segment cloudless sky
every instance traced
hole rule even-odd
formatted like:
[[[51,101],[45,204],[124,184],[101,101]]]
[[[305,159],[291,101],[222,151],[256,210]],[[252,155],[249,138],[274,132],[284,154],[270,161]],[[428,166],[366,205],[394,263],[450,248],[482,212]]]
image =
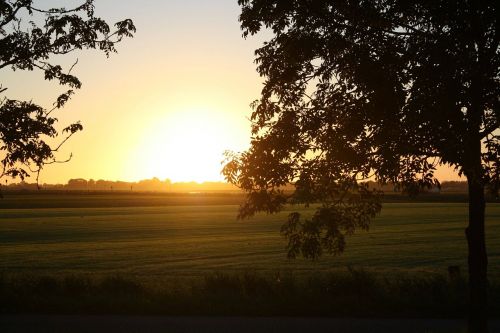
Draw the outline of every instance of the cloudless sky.
[[[137,0],[131,1],[95,0],[96,14],[111,23],[127,18],[132,18],[138,30],[133,39],[126,39],[117,47],[119,53],[108,58],[95,50],[66,55],[60,62],[68,67],[78,58],[78,63],[73,72],[82,80],[83,86],[66,106],[57,114],[61,127],[80,119],[85,129],[72,138],[64,147],[59,156],[62,160],[73,153],[70,163],[48,166],[41,175],[41,183],[64,183],[71,178],[101,179],[134,181],[154,177],[176,181],[201,181],[222,180],[220,173],[223,150],[243,150],[248,146],[250,134],[249,117],[251,111],[249,104],[259,96],[263,79],[257,74],[254,62],[254,50],[260,46],[267,36],[258,36],[243,40],[238,22],[239,8],[236,0]],[[4,69],[1,73],[3,86],[8,88],[8,98],[29,99],[48,107],[65,88],[43,80],[42,72],[13,72]],[[39,1],[39,7],[70,6],[78,1]],[[449,170],[443,169],[437,174],[441,180],[457,178]]]

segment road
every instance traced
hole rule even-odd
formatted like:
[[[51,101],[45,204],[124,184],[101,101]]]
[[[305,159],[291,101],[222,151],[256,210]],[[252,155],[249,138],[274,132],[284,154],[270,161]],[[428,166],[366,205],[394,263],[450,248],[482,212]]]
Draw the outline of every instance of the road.
[[[272,317],[268,318],[226,317],[184,317],[122,316],[74,316],[52,315],[2,315],[0,319],[0,331],[4,333],[17,332],[31,332],[44,333],[73,332],[71,333],[90,332],[154,333],[158,332],[179,333],[206,332],[236,332],[240,333],[267,332],[271,333],[284,332],[288,333],[303,332],[353,333],[370,332],[391,332],[424,333],[465,332],[465,322],[461,320],[415,319],[346,319],[332,318],[290,318]],[[500,320],[490,321],[491,333],[500,332]]]

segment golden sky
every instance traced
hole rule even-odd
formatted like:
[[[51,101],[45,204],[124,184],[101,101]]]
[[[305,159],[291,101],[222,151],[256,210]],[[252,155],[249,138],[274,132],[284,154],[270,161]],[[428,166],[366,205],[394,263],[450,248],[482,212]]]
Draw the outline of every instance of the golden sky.
[[[41,175],[41,183],[64,183],[71,178],[101,179],[133,181],[155,177],[177,181],[207,181],[222,180],[220,173],[223,150],[243,150],[248,145],[250,133],[249,128],[250,102],[259,97],[262,81],[255,69],[254,51],[264,40],[263,35],[243,40],[238,21],[239,8],[236,0],[140,0],[130,1],[96,0],[96,14],[111,22],[132,17],[137,28],[135,38],[125,40],[118,47],[119,53],[108,58],[97,52],[72,53],[59,60],[68,67],[78,58],[78,63],[73,72],[83,81],[83,87],[57,116],[61,126],[80,119],[85,129],[72,138],[60,153],[61,160],[74,153],[70,163],[48,166]],[[12,72],[4,69],[1,74],[3,87],[8,87],[8,98],[28,99],[48,107],[65,88],[44,81],[42,72]],[[448,169],[438,171],[438,178],[442,180],[457,178]],[[47,1],[39,3],[69,6],[68,1]]]

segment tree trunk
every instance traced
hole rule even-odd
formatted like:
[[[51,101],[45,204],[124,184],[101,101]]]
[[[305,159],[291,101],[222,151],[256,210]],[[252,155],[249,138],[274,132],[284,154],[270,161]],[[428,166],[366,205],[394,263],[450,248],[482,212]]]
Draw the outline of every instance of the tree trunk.
[[[469,224],[465,231],[468,244],[468,258],[469,280],[470,304],[468,325],[469,327],[469,333],[479,333],[488,332],[487,323],[487,290],[488,286],[487,277],[487,266],[488,264],[485,241],[485,206],[484,185],[477,176],[468,177],[469,201]]]

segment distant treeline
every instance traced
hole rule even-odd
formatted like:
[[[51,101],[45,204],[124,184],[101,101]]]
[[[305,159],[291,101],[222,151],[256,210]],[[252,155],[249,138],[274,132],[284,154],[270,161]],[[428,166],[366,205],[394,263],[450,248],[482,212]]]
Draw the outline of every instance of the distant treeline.
[[[440,187],[433,187],[425,192],[438,193],[442,192],[451,193],[468,193],[467,181],[445,181],[440,184]],[[396,192],[400,192],[397,187],[393,184],[386,184],[382,185],[375,182],[369,181],[368,183],[370,188],[375,188],[381,190],[386,193]]]
[[[81,178],[71,179],[65,184],[41,184],[22,182],[2,185],[2,190],[12,190],[17,191],[30,190],[75,191],[136,191],[145,192],[149,191],[156,192],[174,192],[178,193],[187,192],[239,192],[239,189],[234,185],[223,182],[206,182],[202,183],[190,182],[172,182],[168,179],[162,180],[155,178],[133,182],[85,179]],[[441,183],[441,188],[436,187],[429,190],[429,192],[436,193],[442,192],[451,193],[467,193],[467,182],[463,181],[446,181]],[[387,193],[395,193],[399,192],[393,184],[389,184],[381,185],[375,182],[369,182],[370,188],[377,188]],[[293,185],[288,185],[285,190],[293,190]]]
[[[85,179],[79,178],[75,179],[71,179],[65,184],[41,184],[22,182],[3,185],[2,190],[11,190],[16,191],[29,190],[74,191],[137,191],[144,192],[148,191],[153,192],[232,192],[239,191],[238,188],[230,184],[222,182],[206,182],[202,183],[190,182],[182,182],[176,183],[172,182],[168,179],[162,180],[155,178],[143,180],[137,182],[133,182]]]

